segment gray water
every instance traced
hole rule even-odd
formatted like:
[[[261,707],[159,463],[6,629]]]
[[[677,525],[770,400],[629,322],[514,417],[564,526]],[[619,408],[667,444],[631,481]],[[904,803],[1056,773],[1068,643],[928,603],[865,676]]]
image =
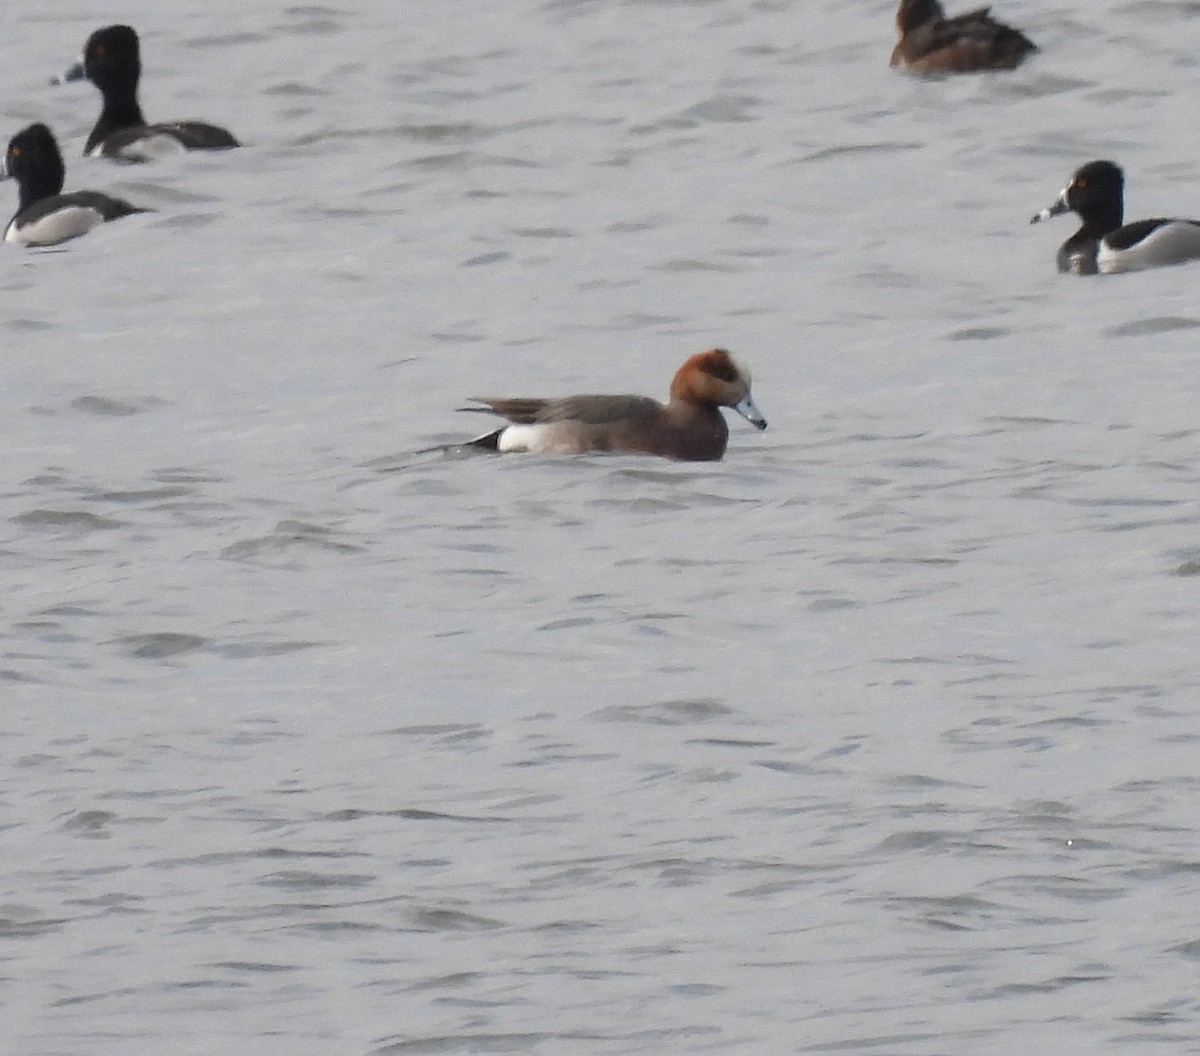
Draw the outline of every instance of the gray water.
[[[1200,7],[1168,2],[998,4],[1044,51],[1018,73],[925,82],[888,69],[893,2],[443,1],[256,8],[217,2],[179,13],[145,2],[105,13],[72,0],[8,18],[3,69],[5,138],[33,119],[52,124],[68,158],[68,187],[106,189],[153,208],[51,252],[2,247],[3,595],[0,668],[0,1050],[22,1056],[165,1054],[672,1053],[1090,1054],[1200,1051],[1200,781],[1197,777],[1200,580],[1196,267],[1086,280],[1057,276],[1053,257],[1072,222],[1027,226],[1084,160],[1109,156],[1127,167],[1129,217],[1200,213],[1195,108]],[[418,452],[470,436],[485,420],[455,413],[466,396],[628,391],[661,395],[681,359],[710,345],[727,345],[753,369],[766,434],[735,420],[722,464],[687,465],[633,458],[464,458]],[[99,105],[90,85],[46,86],[98,25],[119,17],[142,31],[146,115],[226,122],[247,148],[127,168],[77,157]]]

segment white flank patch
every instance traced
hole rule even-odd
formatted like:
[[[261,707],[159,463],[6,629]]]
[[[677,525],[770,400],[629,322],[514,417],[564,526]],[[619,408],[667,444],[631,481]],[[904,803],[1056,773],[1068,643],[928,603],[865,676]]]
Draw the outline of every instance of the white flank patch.
[[[81,235],[103,222],[103,217],[95,208],[75,205],[61,208],[35,222],[18,227],[15,221],[9,225],[5,235],[5,241],[37,246],[53,245]]]
[[[544,427],[537,425],[520,425],[514,424],[507,427],[502,431],[498,439],[498,450],[502,452],[519,452],[536,451],[538,447],[538,441],[545,432]]]
[[[1162,224],[1137,244],[1127,249],[1113,250],[1102,239],[1097,256],[1098,271],[1108,274],[1179,264],[1189,260],[1200,259],[1200,226],[1184,222]]]
[[[186,153],[186,149],[177,137],[166,133],[155,133],[137,139],[120,148],[116,156],[127,161],[154,161]],[[92,149],[89,156],[94,157],[105,157],[102,142]]]

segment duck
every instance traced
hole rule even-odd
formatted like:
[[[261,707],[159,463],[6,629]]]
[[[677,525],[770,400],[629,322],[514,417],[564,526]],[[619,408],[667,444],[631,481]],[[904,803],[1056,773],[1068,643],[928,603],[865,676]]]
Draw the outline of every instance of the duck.
[[[102,92],[103,100],[102,111],[85,144],[85,156],[115,158],[130,161],[143,161],[181,151],[231,149],[241,145],[227,129],[200,121],[188,121],[148,124],[136,99],[141,70],[139,36],[129,25],[111,25],[94,31],[86,42],[81,59],[62,76],[63,81],[89,80]]]
[[[3,176],[18,181],[19,208],[5,229],[4,241],[36,246],[54,245],[81,235],[101,223],[148,211],[123,200],[95,191],[79,191],[63,194],[65,168],[58,145],[51,131],[45,124],[36,123],[20,131],[10,140],[4,157]]]
[[[1058,272],[1078,275],[1109,274],[1178,264],[1200,258],[1200,220],[1180,218],[1156,218],[1140,220],[1123,225],[1124,173],[1118,165],[1109,160],[1094,160],[1078,168],[1053,204],[1033,216],[1030,222],[1035,223],[1069,211],[1077,213],[1082,221],[1080,229],[1064,242],[1057,254]]]
[[[903,66],[922,73],[957,73],[991,70],[1013,70],[1038,48],[1020,31],[996,21],[990,15],[990,6],[948,19],[939,0],[901,0],[895,21],[901,37],[891,53],[890,66]]]
[[[641,395],[578,395],[554,398],[508,398],[474,397],[460,410],[497,414],[509,423],[463,444],[498,452],[530,452],[544,454],[577,454],[597,452],[649,455],[684,461],[711,461],[721,459],[726,450],[729,428],[719,408],[730,407],[761,431],[768,424],[751,397],[751,373],[725,349],[715,348],[689,356],[673,375],[667,404]]]

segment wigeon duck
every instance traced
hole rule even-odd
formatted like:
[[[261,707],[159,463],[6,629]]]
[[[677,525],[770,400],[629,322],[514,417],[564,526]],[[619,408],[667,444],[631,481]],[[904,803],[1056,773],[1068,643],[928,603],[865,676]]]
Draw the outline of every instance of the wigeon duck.
[[[138,161],[186,150],[235,148],[240,144],[227,129],[197,121],[147,124],[137,101],[137,92],[141,69],[139,39],[135,30],[125,25],[113,25],[95,31],[88,39],[81,59],[63,75],[64,82],[87,78],[102,92],[103,111],[85,143],[84,155]]]
[[[724,349],[712,349],[689,357],[676,372],[671,382],[669,402],[665,405],[649,397],[633,395],[581,395],[557,398],[471,398],[484,406],[460,409],[498,414],[512,423],[469,441],[470,445],[503,452],[524,451],[551,454],[576,454],[595,451],[655,455],[678,460],[720,460],[727,446],[728,426],[719,409],[730,406],[761,431],[768,424],[750,397],[751,374]]]
[[[1158,218],[1139,220],[1123,226],[1123,171],[1111,161],[1097,160],[1080,167],[1052,205],[1032,217],[1031,224],[1070,211],[1077,213],[1083,222],[1079,230],[1064,242],[1056,255],[1059,272],[1081,275],[1139,270],[1177,264],[1200,258],[1200,221],[1180,218]]]
[[[83,234],[100,223],[147,210],[136,207],[126,201],[93,191],[81,191],[62,194],[65,170],[61,154],[51,131],[43,124],[33,124],[15,135],[9,143],[4,159],[3,176],[13,178],[18,182],[19,208],[6,228],[4,240],[38,246],[52,245]]]
[[[988,6],[948,20],[939,0],[901,0],[896,18],[900,39],[893,49],[890,61],[891,66],[904,66],[923,73],[952,73],[988,70],[1012,70],[1037,48],[1024,34],[991,18]]]

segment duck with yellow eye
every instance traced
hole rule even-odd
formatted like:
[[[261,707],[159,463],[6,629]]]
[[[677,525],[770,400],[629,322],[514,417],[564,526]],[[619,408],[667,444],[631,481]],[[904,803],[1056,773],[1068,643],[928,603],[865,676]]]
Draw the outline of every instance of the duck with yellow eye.
[[[102,111],[85,144],[84,155],[116,158],[128,161],[142,161],[181,151],[227,149],[239,146],[237,139],[226,129],[200,121],[188,121],[147,124],[137,100],[137,91],[141,73],[140,44],[137,32],[128,25],[111,25],[95,31],[88,39],[81,59],[62,76],[61,81],[89,80],[101,91],[103,99]]]
[[[60,150],[49,128],[41,123],[28,126],[11,139],[7,148],[0,178],[14,178],[18,185],[19,208],[5,229],[4,241],[36,246],[54,245],[83,234],[101,223],[147,211],[118,198],[94,191],[62,192],[65,170]]]
[[[1072,210],[1079,215],[1082,225],[1059,249],[1056,260],[1059,272],[1079,275],[1104,274],[1175,265],[1200,258],[1200,221],[1182,218],[1156,218],[1140,220],[1123,225],[1123,172],[1114,162],[1098,159],[1080,167],[1052,205],[1031,217],[1032,224]]]

